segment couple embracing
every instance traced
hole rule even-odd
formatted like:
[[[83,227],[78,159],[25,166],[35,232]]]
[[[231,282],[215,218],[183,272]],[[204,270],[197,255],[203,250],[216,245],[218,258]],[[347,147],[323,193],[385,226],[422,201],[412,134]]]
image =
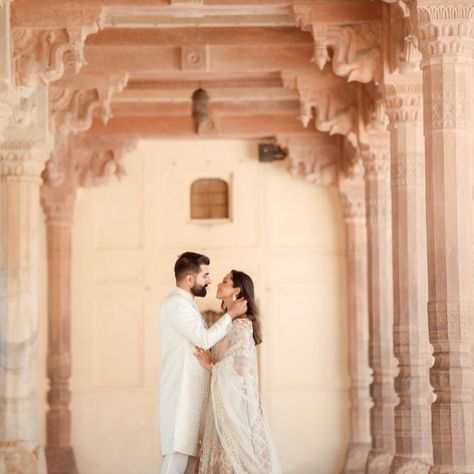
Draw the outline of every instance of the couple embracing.
[[[258,384],[256,345],[262,342],[252,279],[243,272],[231,270],[219,284],[216,297],[222,301],[222,306],[226,313],[214,324],[208,328],[194,300],[195,297],[205,297],[210,281],[208,257],[194,252],[186,252],[179,257],[174,266],[176,287],[162,303],[159,312],[161,347],[160,414],[161,451],[164,456],[160,474],[280,474],[281,470],[268,426],[264,418]]]

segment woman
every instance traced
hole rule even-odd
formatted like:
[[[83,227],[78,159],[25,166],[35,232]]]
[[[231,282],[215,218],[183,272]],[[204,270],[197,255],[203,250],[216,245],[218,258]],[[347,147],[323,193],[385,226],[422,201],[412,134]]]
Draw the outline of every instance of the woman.
[[[245,316],[235,319],[228,334],[212,348],[212,352],[196,348],[196,356],[201,364],[211,371],[211,387],[210,398],[206,416],[205,430],[200,453],[199,474],[280,474],[281,470],[269,429],[264,419],[258,385],[256,350],[255,346],[262,342],[261,331],[255,300],[253,283],[250,277],[243,272],[232,270],[218,286],[217,297],[222,300],[222,307],[226,308],[233,299],[242,298],[247,299],[248,310]]]

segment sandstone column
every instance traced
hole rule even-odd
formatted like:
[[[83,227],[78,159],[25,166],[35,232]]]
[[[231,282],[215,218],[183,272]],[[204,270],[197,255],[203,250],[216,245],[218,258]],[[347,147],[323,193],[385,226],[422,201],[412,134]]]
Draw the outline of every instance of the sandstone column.
[[[474,5],[470,2],[446,2],[442,5],[419,0],[416,5],[420,48],[422,55],[425,141],[426,151],[426,184],[428,275],[428,312],[430,341],[433,345],[435,361],[430,376],[437,397],[432,407],[433,462],[435,472],[448,473],[474,473],[474,403],[473,334],[474,311],[473,300],[474,283],[473,279],[474,265],[472,230],[472,144],[473,124],[472,107],[474,84],[472,80],[474,43]]]
[[[70,324],[71,300],[71,239],[72,221],[76,192],[72,186],[54,187],[44,184],[41,190],[41,201],[46,217],[48,273],[48,340],[47,373],[51,385],[47,397],[49,407],[46,420],[47,438],[45,450],[48,470],[48,474],[75,474],[77,471],[74,454],[70,439],[71,423],[69,380],[71,373]]]
[[[38,442],[37,407],[37,367],[39,264],[39,240],[40,210],[39,199],[40,175],[47,157],[47,150],[43,145],[25,141],[0,142],[0,240],[0,454],[0,472],[30,474],[41,472],[40,453]]]
[[[432,360],[428,337],[427,294],[426,225],[424,154],[424,144],[422,116],[422,85],[421,72],[407,77],[394,77],[385,86],[387,110],[390,121],[391,147],[391,164],[394,306],[394,351],[398,360],[399,370],[395,385],[400,401],[395,410],[396,455],[392,463],[391,473],[403,473],[410,469],[418,473],[428,472],[432,461],[431,420],[432,391],[429,380],[429,370]]]
[[[346,234],[348,308],[349,306],[349,357],[351,384],[350,392],[351,402],[351,437],[347,452],[344,474],[364,473],[371,442],[370,427],[370,408],[372,404],[370,399],[369,386],[372,380],[368,357],[368,334],[369,330],[368,309],[367,241],[366,215],[365,204],[365,190],[362,165],[359,161],[350,169],[347,177],[340,178],[339,188],[343,209]]]
[[[375,376],[371,387],[371,394],[374,405],[371,410],[371,425],[372,445],[367,464],[367,473],[388,473],[395,450],[394,421],[394,407],[397,401],[394,389],[394,379],[396,372],[395,362],[393,354],[393,314],[392,255],[390,185],[389,167],[390,163],[390,144],[389,133],[384,130],[373,130],[368,135],[368,145],[363,147],[363,158],[365,171],[368,240],[369,310],[369,362]]]

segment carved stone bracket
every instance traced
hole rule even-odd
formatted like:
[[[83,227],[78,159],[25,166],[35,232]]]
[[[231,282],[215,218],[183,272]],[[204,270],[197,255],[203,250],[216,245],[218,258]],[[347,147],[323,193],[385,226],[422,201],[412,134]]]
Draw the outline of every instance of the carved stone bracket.
[[[77,73],[85,64],[84,45],[87,37],[103,28],[104,20],[101,9],[93,12],[75,12],[71,14],[71,18],[64,19],[65,27],[60,28],[42,27],[36,24],[30,24],[18,13],[13,15],[12,37],[13,41],[13,61],[17,84],[30,87],[55,81],[62,77],[67,67],[73,67]]]
[[[58,187],[69,186],[74,188],[95,186],[106,184],[112,176],[122,177],[125,173],[122,163],[124,155],[135,147],[135,141],[129,140],[114,141],[114,143],[101,142],[98,138],[89,142],[87,146],[83,146],[75,141],[74,137],[70,136],[58,135],[55,149],[47,163],[43,175],[43,182],[50,187]]]
[[[310,31],[313,35],[315,43],[313,60],[321,71],[328,63],[332,63],[332,68],[335,74],[342,77],[347,77],[348,82],[355,81],[366,83],[380,78],[381,72],[380,64],[381,60],[381,28],[379,22],[373,22],[349,24],[339,24],[318,21],[318,8],[310,5],[294,5],[293,9],[296,20],[303,31]]]
[[[111,107],[111,102],[113,95],[124,90],[128,81],[128,75],[123,75],[111,78],[109,87],[90,89],[74,89],[59,87],[51,87],[51,98],[52,126],[53,130],[62,134],[75,133],[86,131],[91,127],[96,110],[105,125],[112,116]]]
[[[344,84],[340,86],[330,87],[323,89],[318,88],[314,84],[295,74],[285,72],[282,76],[285,87],[297,90],[299,94],[301,107],[300,119],[304,126],[308,126],[310,121],[314,119],[314,125],[316,130],[329,133],[329,135],[344,135],[355,147],[357,144],[358,97],[357,90],[357,84],[351,85]]]
[[[326,186],[334,185],[337,181],[339,157],[340,155],[340,142],[322,134],[315,133],[313,137],[301,136],[281,135],[277,136],[277,142],[282,147],[288,149],[288,169],[292,176],[296,177],[300,176],[311,183]]]

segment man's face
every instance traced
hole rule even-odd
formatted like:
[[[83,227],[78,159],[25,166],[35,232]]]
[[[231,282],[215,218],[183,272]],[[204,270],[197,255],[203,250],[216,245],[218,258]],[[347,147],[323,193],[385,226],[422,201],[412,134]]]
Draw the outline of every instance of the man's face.
[[[205,297],[207,293],[207,287],[211,282],[209,271],[209,265],[200,265],[200,271],[194,278],[194,283],[191,289],[191,293],[195,296],[200,297]]]

